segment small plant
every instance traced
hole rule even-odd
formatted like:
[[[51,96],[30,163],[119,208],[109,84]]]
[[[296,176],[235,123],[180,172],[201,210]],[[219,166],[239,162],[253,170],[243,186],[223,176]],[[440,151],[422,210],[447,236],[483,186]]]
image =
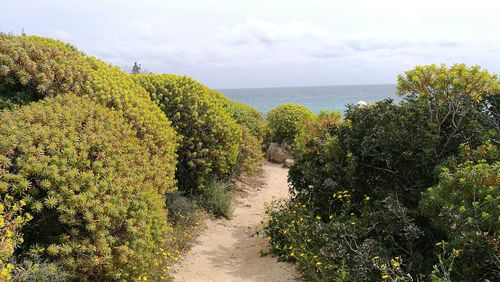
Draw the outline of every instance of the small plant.
[[[41,281],[45,281],[62,282],[72,280],[70,279],[75,277],[73,276],[57,263],[44,261],[38,255],[34,255],[30,258],[23,259],[21,263],[16,263],[12,276],[12,281],[34,281],[32,282]]]
[[[206,210],[212,214],[217,217],[222,216],[230,220],[232,213],[232,203],[231,205],[232,198],[231,191],[234,184],[228,181],[218,180],[211,180],[201,191],[200,195],[196,197],[198,205],[202,207]]]

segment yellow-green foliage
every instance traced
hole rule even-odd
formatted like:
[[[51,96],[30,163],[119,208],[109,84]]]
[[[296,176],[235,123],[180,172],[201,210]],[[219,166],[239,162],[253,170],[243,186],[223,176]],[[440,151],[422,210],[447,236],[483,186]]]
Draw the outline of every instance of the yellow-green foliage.
[[[8,260],[14,252],[16,246],[24,242],[21,235],[18,231],[22,226],[24,224],[32,219],[32,216],[28,213],[22,213],[26,203],[25,201],[17,201],[8,193],[6,193],[7,186],[0,181],[0,190],[1,195],[0,208],[0,281],[7,281],[12,279],[11,275],[14,265],[8,262]],[[7,159],[0,158],[0,169],[2,164]],[[2,170],[0,170],[0,180],[2,176]]]
[[[75,48],[56,40],[46,38],[30,36],[15,36],[0,34],[0,108],[9,107],[13,104],[21,104],[42,99],[46,97],[71,92],[78,95],[87,96],[99,103],[115,110],[130,123],[145,146],[150,153],[152,162],[158,167],[157,174],[151,176],[156,182],[155,186],[163,192],[175,190],[173,178],[176,161],[177,138],[170,122],[151,99],[145,90],[134,82],[130,76],[120,70],[92,57],[87,57]]]
[[[239,163],[238,172],[242,172],[248,175],[252,176],[256,175],[261,171],[261,167],[263,158],[262,145],[262,140],[253,135],[251,130],[246,127],[247,126],[241,125],[242,133],[242,143],[240,152],[239,157]]]
[[[177,172],[177,178],[179,182],[179,188],[188,191],[193,191],[204,185],[210,175],[221,176],[227,174],[236,163],[241,141],[241,129],[225,108],[223,102],[211,93],[210,89],[188,77],[176,75],[167,75],[144,74],[131,76],[147,90],[152,98],[172,122],[178,134],[183,137],[179,151],[179,162]]]
[[[0,33],[0,94],[0,108],[6,107],[10,107],[14,104],[23,103],[41,99],[48,96],[71,92],[80,93],[89,74],[82,70],[86,67],[84,55],[75,48],[68,44],[52,39],[34,36],[16,36]]]
[[[314,114],[305,107],[297,104],[283,104],[275,108],[268,113],[267,118],[269,123],[270,133],[270,141],[272,142],[293,144],[295,138],[306,121],[314,119]]]
[[[19,248],[21,255],[28,249],[52,260],[58,261],[80,279],[98,281],[119,279],[134,280],[146,276],[156,281],[160,279],[161,268],[167,261],[157,252],[164,247],[170,228],[167,224],[164,197],[156,187],[155,175],[165,173],[151,161],[152,156],[143,141],[136,137],[136,132],[121,115],[85,98],[72,95],[65,95],[39,102],[10,111],[3,111],[0,120],[0,195],[3,200],[12,197],[12,204],[4,201],[2,219],[10,212],[4,206],[20,209],[25,204],[25,211],[33,215],[34,219],[22,227],[24,218],[19,219],[20,224],[11,233],[22,231],[24,242]],[[6,231],[2,226],[0,243],[6,241]]]
[[[267,131],[267,122],[263,115],[256,109],[252,107],[245,104],[234,101],[229,101],[228,108],[233,117],[240,125],[245,126],[249,129],[251,134],[256,137],[262,141]]]
[[[238,159],[237,173],[245,173],[249,175],[257,175],[261,169],[262,159],[263,159],[262,148],[263,139],[267,132],[267,121],[259,111],[252,107],[241,103],[229,100],[223,96],[218,92],[214,91],[215,95],[219,95],[221,100],[226,100],[225,104],[232,116],[242,128],[242,138],[243,138]]]

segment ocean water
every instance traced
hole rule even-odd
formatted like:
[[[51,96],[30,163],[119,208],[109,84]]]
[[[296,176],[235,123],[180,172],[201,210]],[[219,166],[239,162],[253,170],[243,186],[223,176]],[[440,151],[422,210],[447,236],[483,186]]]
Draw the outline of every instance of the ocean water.
[[[266,113],[278,105],[292,103],[300,104],[305,106],[315,113],[319,113],[320,110],[335,110],[343,112],[346,108],[346,104],[354,104],[361,100],[369,103],[377,101],[382,99],[389,98],[399,101],[399,97],[395,96],[396,85],[390,84],[379,85],[354,85],[332,86],[296,87],[262,88],[228,89],[217,89],[230,99],[238,101],[247,104],[256,108],[262,112]]]

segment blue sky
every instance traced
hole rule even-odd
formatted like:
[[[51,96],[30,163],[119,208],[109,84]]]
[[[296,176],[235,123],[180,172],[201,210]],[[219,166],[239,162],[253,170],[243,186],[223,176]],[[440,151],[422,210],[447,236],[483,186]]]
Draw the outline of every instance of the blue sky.
[[[189,75],[213,88],[259,87],[395,83],[398,74],[417,65],[435,63],[458,63],[477,64],[495,73],[500,73],[500,1],[441,1],[435,0],[403,1],[385,1],[269,0],[265,1],[227,0],[199,1],[143,0],[139,1],[119,0],[44,0],[0,0],[3,9],[0,19],[0,31],[19,34],[23,27],[26,33],[57,38],[75,45],[84,52],[129,70],[134,61],[140,62],[145,70],[161,73],[175,73]]]

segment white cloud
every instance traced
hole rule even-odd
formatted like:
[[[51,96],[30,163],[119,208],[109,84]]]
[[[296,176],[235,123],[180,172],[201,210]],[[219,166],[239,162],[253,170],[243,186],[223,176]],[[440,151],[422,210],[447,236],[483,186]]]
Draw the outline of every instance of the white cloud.
[[[238,44],[254,42],[258,42],[266,44],[295,41],[296,42],[311,40],[320,40],[328,36],[328,31],[318,27],[311,23],[303,21],[285,22],[272,22],[250,17],[245,20],[244,23],[231,27],[222,27],[216,35],[216,38],[225,43]]]

